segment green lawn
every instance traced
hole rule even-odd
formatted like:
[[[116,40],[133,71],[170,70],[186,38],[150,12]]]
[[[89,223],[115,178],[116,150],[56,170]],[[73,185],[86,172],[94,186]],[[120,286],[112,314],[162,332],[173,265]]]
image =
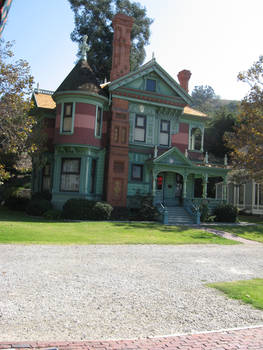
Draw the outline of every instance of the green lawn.
[[[225,293],[228,297],[241,300],[246,303],[252,304],[256,308],[263,309],[263,279],[253,279],[251,280],[219,283],[207,284],[207,286],[215,288]]]
[[[244,216],[239,215],[238,218],[239,221],[242,222],[246,222],[258,224],[263,224],[263,218],[262,216],[252,215],[242,215]]]
[[[219,225],[212,227],[219,230],[220,230],[229,232],[246,239],[261,242],[263,243],[263,225],[240,226],[230,226]]]
[[[123,222],[74,222],[52,221],[29,217],[22,213],[9,211],[2,208],[0,211],[0,243],[44,244],[238,244],[235,241],[227,240],[204,231],[183,226],[166,226],[156,223],[147,223],[133,222],[129,223]]]

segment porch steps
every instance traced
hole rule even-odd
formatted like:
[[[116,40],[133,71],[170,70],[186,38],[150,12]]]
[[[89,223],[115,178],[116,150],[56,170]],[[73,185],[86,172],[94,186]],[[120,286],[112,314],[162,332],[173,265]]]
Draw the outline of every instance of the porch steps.
[[[168,206],[166,207],[168,214],[168,224],[171,225],[191,225],[195,223],[194,220],[185,209],[184,207],[176,206],[170,207],[172,206]]]

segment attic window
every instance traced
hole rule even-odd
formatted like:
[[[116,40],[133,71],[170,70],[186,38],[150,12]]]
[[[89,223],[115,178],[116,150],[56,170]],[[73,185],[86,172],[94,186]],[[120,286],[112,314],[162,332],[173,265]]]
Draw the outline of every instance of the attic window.
[[[152,79],[147,79],[146,82],[146,90],[148,91],[155,92],[156,90],[156,80]]]

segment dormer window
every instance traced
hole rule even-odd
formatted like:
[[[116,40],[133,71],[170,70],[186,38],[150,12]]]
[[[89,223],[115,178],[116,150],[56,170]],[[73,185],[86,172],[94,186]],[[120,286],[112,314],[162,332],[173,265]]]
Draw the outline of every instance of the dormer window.
[[[147,79],[146,82],[146,89],[147,91],[156,92],[156,80],[154,79]]]

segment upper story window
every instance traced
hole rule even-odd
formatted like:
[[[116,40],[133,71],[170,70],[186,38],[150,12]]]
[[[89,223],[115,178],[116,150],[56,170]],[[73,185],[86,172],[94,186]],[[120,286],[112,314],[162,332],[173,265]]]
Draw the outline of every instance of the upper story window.
[[[146,82],[146,89],[147,91],[156,92],[156,80],[154,79],[147,79]]]
[[[169,146],[170,140],[170,121],[165,120],[161,120],[160,125],[160,137],[159,144],[163,146]]]
[[[64,103],[63,113],[62,122],[62,132],[72,132],[73,130],[73,103]]]
[[[131,179],[137,181],[142,181],[143,179],[143,165],[139,164],[132,164],[132,166]]]
[[[64,191],[71,192],[79,192],[80,178],[80,165],[81,159],[79,158],[62,158],[61,176],[60,189],[63,193]]]
[[[146,136],[146,116],[142,115],[136,115],[135,121],[134,136],[134,141],[145,142]]]
[[[102,129],[102,114],[103,112],[101,107],[97,106],[96,113],[96,119],[95,132],[95,136],[97,137],[101,137]]]
[[[193,128],[191,131],[191,142],[190,149],[192,150],[196,150],[201,151],[202,147],[202,133],[200,129],[198,128]]]

